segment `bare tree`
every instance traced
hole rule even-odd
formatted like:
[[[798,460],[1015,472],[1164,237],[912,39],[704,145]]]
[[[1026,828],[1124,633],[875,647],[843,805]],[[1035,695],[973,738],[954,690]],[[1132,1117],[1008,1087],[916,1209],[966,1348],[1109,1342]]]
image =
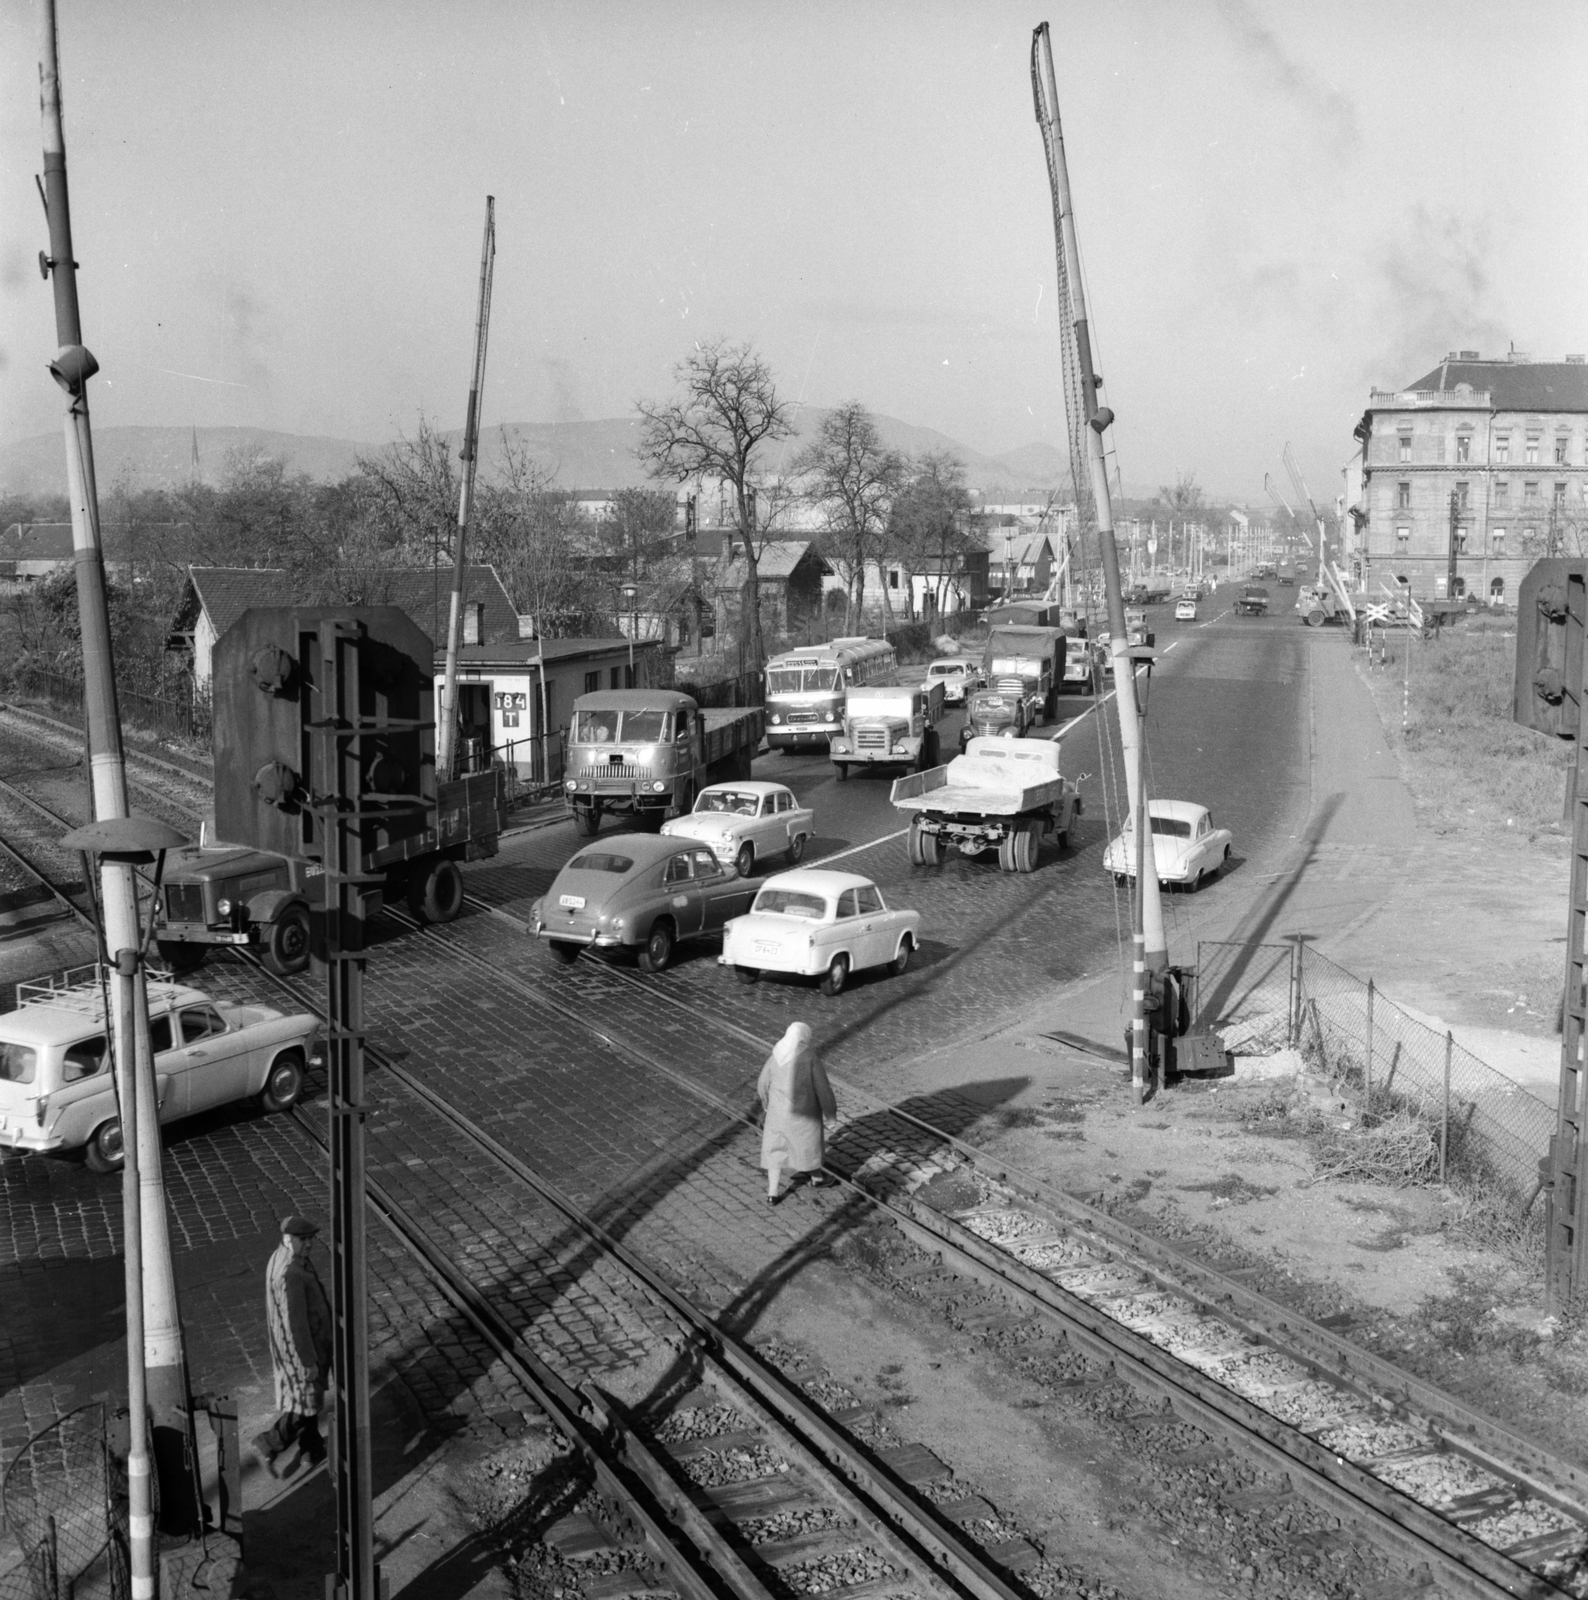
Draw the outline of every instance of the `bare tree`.
[[[931,578],[935,612],[941,614],[948,588],[965,570],[967,554],[983,547],[967,518],[970,502],[963,465],[948,452],[929,451],[907,465],[907,481],[893,500],[888,517],[887,548],[910,577],[913,615],[914,578],[919,574]]]
[[[905,476],[903,456],[883,446],[872,414],[857,399],[837,408],[824,417],[816,439],[794,462],[792,472],[805,478],[808,497],[820,507],[826,531],[826,546],[845,578],[852,610],[845,625],[853,627],[863,609],[867,561],[881,562],[885,551],[889,512]],[[892,618],[885,580],[882,584],[884,614]]]
[[[744,550],[747,573],[741,603],[741,626],[748,668],[758,671],[764,658],[758,591],[758,550],[750,504],[751,483],[761,445],[788,437],[794,431],[788,404],[778,397],[771,370],[749,344],[732,344],[718,337],[701,345],[674,370],[682,397],[661,403],[641,401],[637,407],[642,423],[638,456],[655,479],[680,483],[699,478],[718,478],[733,488],[736,527]]]

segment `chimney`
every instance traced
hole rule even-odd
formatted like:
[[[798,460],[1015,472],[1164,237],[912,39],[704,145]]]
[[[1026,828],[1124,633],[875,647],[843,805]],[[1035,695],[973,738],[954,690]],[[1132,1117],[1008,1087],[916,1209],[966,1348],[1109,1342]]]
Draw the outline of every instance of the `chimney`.
[[[462,622],[462,642],[465,646],[472,645],[478,646],[486,643],[484,614],[485,607],[483,602],[466,602],[463,607]]]
[[[1481,359],[1479,352],[1475,350],[1461,350],[1458,357],[1463,361],[1477,361]]]

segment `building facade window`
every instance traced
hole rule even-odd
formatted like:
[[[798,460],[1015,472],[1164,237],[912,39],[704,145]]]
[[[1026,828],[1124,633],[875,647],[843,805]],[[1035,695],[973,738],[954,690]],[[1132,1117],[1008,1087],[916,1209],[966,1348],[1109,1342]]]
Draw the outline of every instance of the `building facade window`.
[[[1509,480],[1501,479],[1494,482],[1494,500],[1497,507],[1502,507],[1508,505],[1510,496],[1510,485]]]
[[[1411,504],[1411,485],[1409,481],[1402,481],[1397,484],[1397,509],[1409,509]]]
[[[1456,454],[1455,459],[1457,463],[1465,463],[1470,461],[1471,434],[1464,431],[1458,433],[1456,440]]]
[[[1452,582],[1451,589],[1452,597],[1460,597],[1465,595],[1466,589],[1466,581],[1464,577],[1458,575]]]
[[[1503,577],[1496,577],[1490,580],[1489,588],[1491,604],[1503,604],[1505,589],[1505,581]]]
[[[1537,502],[1539,498],[1539,484],[1535,481],[1526,481],[1524,485],[1524,492],[1523,497],[1525,502]]]
[[[1408,545],[1410,532],[1410,527],[1400,524],[1396,529],[1396,539],[1399,550],[1403,552]]]
[[[615,666],[610,669],[610,688],[615,690],[625,687],[622,680],[623,674],[623,667]]]
[[[1463,511],[1467,509],[1469,504],[1469,494],[1470,486],[1468,482],[1458,482],[1456,486],[1456,496],[1458,507]]]
[[[1537,530],[1535,526],[1528,526],[1523,529],[1522,536],[1525,546],[1531,546],[1536,540],[1537,534]]]
[[[1469,530],[1464,526],[1458,525],[1455,532],[1456,547],[1458,554],[1466,552],[1468,535]]]
[[[598,692],[600,688],[600,671],[586,672],[584,676],[584,692],[588,694]]]
[[[1554,487],[1554,492],[1553,496],[1554,504],[1557,509],[1564,509],[1566,498],[1567,486],[1565,482],[1555,482]]]
[[[1506,533],[1506,529],[1502,526],[1492,528],[1491,535],[1492,546],[1495,556],[1503,556]]]
[[[1558,436],[1555,441],[1555,449],[1554,460],[1556,464],[1563,465],[1567,464],[1569,440],[1566,436]]]
[[[1497,463],[1505,463],[1509,462],[1510,436],[1507,432],[1495,435],[1494,444],[1494,458]]]
[[[1409,463],[1412,458],[1412,441],[1410,432],[1401,432],[1398,436],[1398,460],[1403,463]]]
[[[1526,439],[1525,446],[1525,460],[1527,464],[1536,464],[1539,459],[1540,436],[1536,434],[1529,434]]]

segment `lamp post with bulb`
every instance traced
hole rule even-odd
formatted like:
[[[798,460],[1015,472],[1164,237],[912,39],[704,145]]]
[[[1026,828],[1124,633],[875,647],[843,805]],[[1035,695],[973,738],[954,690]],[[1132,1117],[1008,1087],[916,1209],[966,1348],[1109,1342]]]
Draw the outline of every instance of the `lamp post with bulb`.
[[[637,586],[631,582],[623,584],[621,592],[630,621],[629,632],[628,665],[628,686],[633,688],[635,680],[634,642],[637,631]]]

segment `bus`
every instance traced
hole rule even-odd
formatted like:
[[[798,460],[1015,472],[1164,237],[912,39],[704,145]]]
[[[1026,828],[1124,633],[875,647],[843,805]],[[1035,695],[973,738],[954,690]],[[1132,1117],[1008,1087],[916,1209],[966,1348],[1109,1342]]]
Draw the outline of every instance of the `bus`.
[[[844,697],[849,686],[894,682],[897,669],[896,649],[887,641],[854,636],[789,651],[769,659],[766,668],[767,743],[772,749],[796,749],[827,741],[841,729]]]

